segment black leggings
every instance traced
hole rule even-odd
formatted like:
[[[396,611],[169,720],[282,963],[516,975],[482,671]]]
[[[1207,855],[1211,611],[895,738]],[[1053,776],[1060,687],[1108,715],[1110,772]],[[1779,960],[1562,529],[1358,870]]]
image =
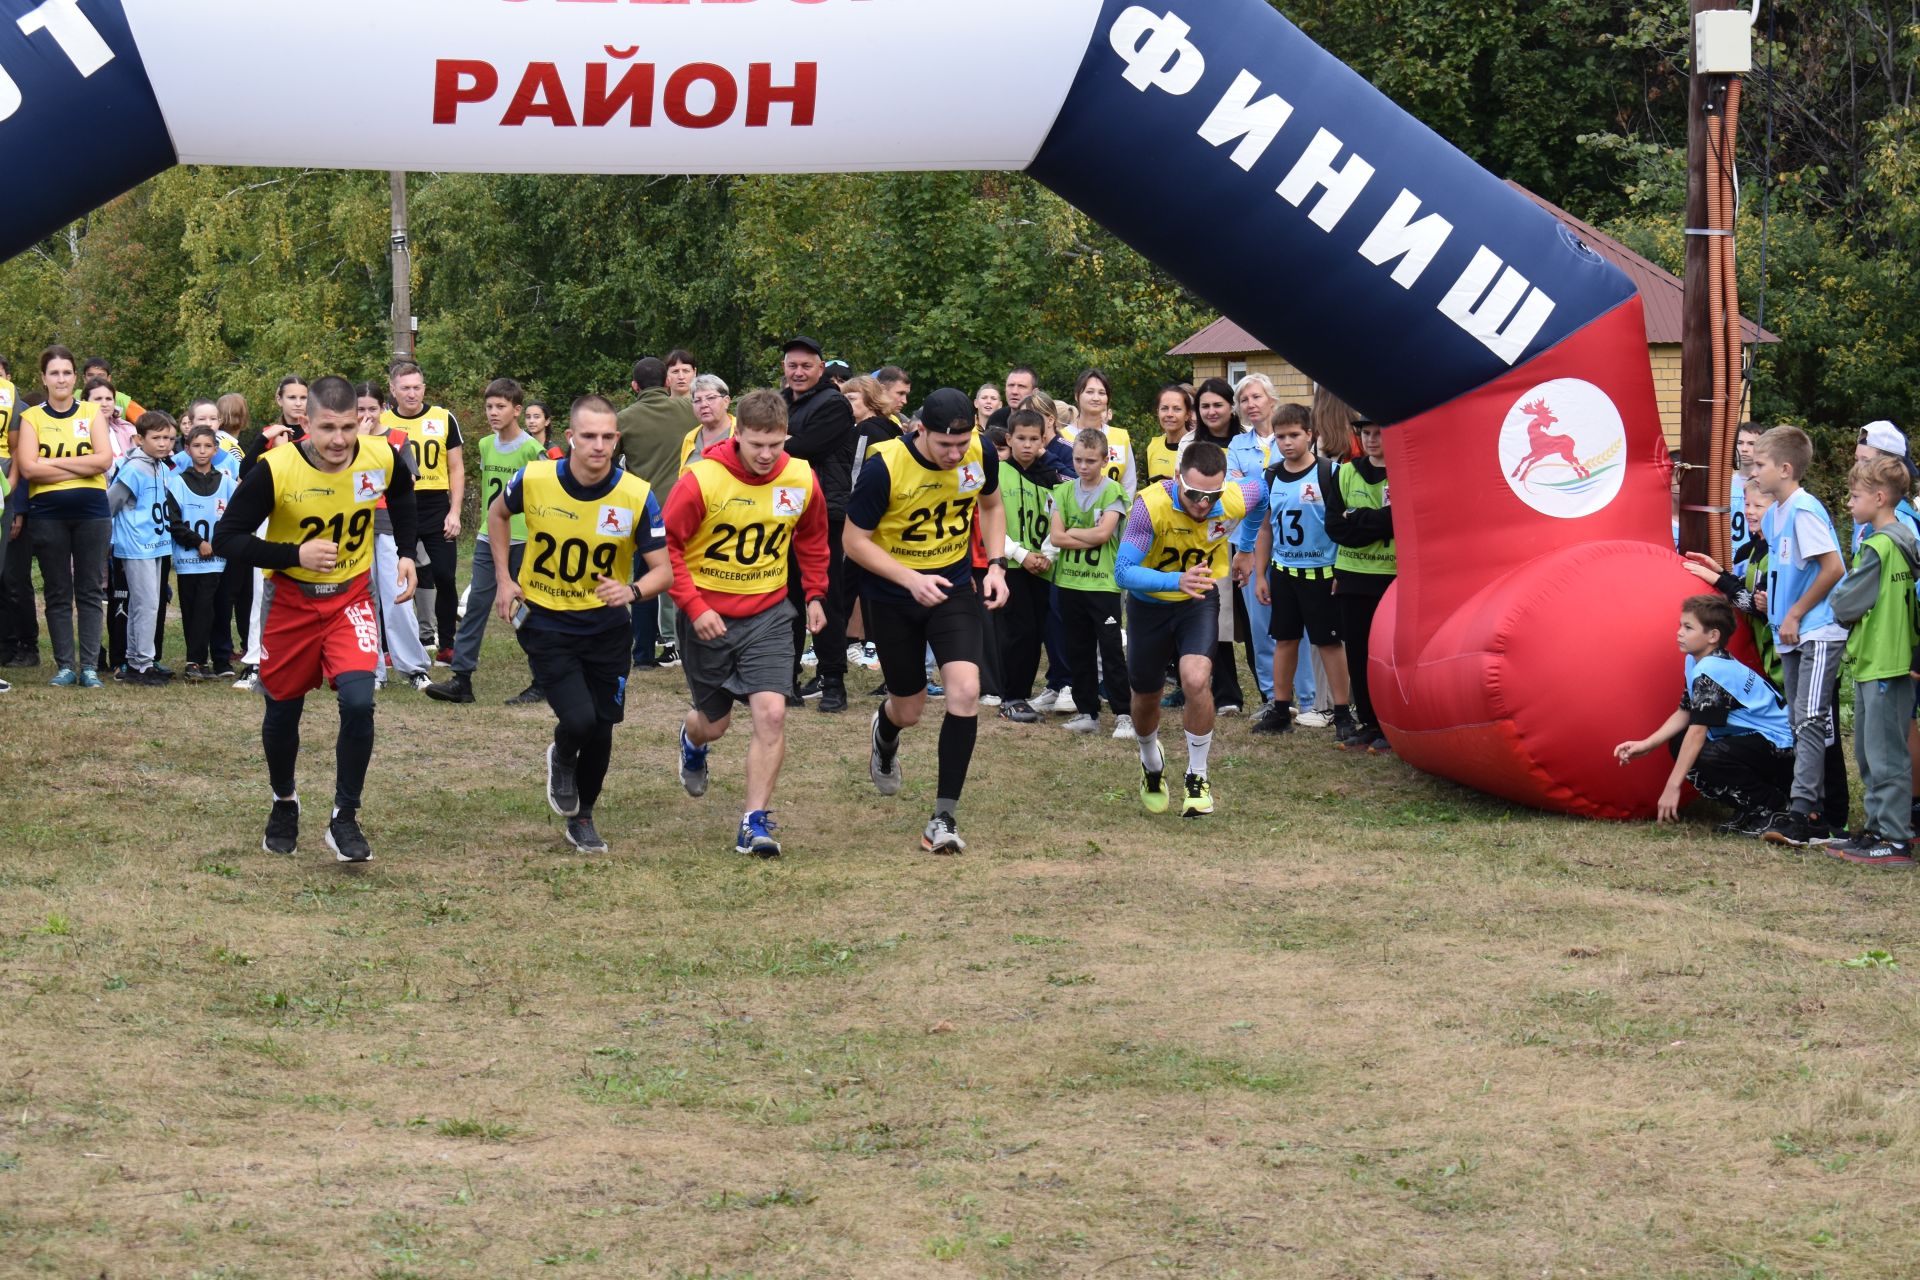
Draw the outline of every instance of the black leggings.
[[[1008,701],[1025,700],[1032,696],[1034,680],[1038,672],[1050,607],[1050,584],[1023,569],[1009,568],[1005,577],[1009,598],[994,620],[1000,663],[998,694]]]
[[[206,666],[209,662],[217,611],[216,603],[224,589],[223,574],[218,572],[204,573],[177,573],[175,579],[184,635],[187,662]],[[156,642],[156,657],[159,650]]]
[[[603,787],[610,761],[614,726],[623,720],[625,683],[630,671],[631,623],[623,615],[618,624],[596,635],[574,635],[534,626],[524,627],[518,634],[539,685],[557,719],[553,740],[561,763],[573,764],[582,816],[590,816]]]
[[[1377,728],[1368,680],[1369,637],[1372,623],[1382,598],[1380,594],[1359,594],[1340,591],[1337,586],[1335,597],[1341,635],[1346,650],[1352,694],[1351,702],[1356,723]]]
[[[456,541],[444,537],[444,522],[450,511],[450,500],[447,493],[420,493],[418,500],[418,541],[426,551],[432,587],[435,591],[434,606],[437,641],[442,648],[451,648],[458,629],[458,593],[456,581],[458,550]]]
[[[339,677],[336,686],[340,723],[336,746],[336,785],[334,806],[343,811],[359,809],[374,744],[374,676],[368,672],[353,672]],[[299,732],[305,697],[280,701],[268,698],[262,724],[262,740],[274,794],[278,798],[292,798],[296,793],[296,766],[299,750]]]
[[[1131,695],[1122,640],[1122,599],[1120,593],[1055,587],[1054,594],[1063,634],[1076,710],[1083,714],[1098,716],[1102,691],[1114,716],[1131,713]]]

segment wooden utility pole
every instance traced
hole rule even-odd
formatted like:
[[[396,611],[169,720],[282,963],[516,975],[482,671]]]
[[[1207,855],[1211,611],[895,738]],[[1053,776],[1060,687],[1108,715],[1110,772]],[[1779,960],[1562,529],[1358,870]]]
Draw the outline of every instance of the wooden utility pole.
[[[414,358],[415,346],[412,312],[406,171],[390,171],[391,206],[392,302],[391,318],[392,349],[394,360],[410,360]]]
[[[1690,16],[1690,86],[1687,135],[1688,180],[1685,219],[1684,313],[1682,343],[1681,458],[1689,467],[1681,472],[1679,491],[1680,546],[1684,550],[1708,550],[1712,520],[1726,524],[1728,515],[1710,512],[1709,484],[1714,412],[1714,376],[1710,319],[1709,270],[1712,236],[1703,233],[1709,228],[1709,154],[1708,113],[1715,108],[1715,77],[1701,74],[1694,22]],[[1690,14],[1736,7],[1734,0],[1691,0]]]

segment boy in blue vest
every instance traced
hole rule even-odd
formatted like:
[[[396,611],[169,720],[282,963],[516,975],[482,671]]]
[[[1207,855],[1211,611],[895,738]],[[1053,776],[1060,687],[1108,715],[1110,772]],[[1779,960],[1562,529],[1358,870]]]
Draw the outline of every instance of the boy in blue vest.
[[[172,674],[156,666],[157,639],[164,616],[167,571],[171,542],[166,515],[166,482],[171,473],[176,421],[163,411],[149,410],[136,422],[136,446],[116,462],[107,496],[112,520],[112,606],[109,616],[110,642],[117,658],[124,652],[124,682],[145,685],[164,685]]]
[[[190,428],[182,455],[188,464],[167,477],[165,504],[186,645],[185,680],[212,679],[216,671],[210,651],[218,609],[216,603],[226,563],[212,552],[212,532],[238,485],[233,473],[220,467],[220,459],[230,459],[221,446],[217,429],[204,424]]]
[[[1856,679],[1854,738],[1864,793],[1865,824],[1856,836],[1828,845],[1829,854],[1861,865],[1912,867],[1910,813],[1913,796],[1908,736],[1915,700],[1913,680],[1915,645],[1920,636],[1920,605],[1915,596],[1915,565],[1920,562],[1920,541],[1898,514],[1912,483],[1905,462],[1897,456],[1879,456],[1856,462],[1850,474],[1849,510],[1855,522],[1867,529],[1851,570],[1830,596],[1837,621],[1851,628],[1846,650]]]
[[[1336,739],[1352,734],[1349,678],[1333,589],[1334,566],[1338,549],[1326,529],[1327,496],[1338,485],[1333,462],[1316,457],[1309,425],[1295,415],[1277,415],[1273,432],[1279,457],[1264,475],[1269,488],[1270,519],[1261,523],[1253,542],[1256,564],[1255,592],[1259,603],[1270,608],[1270,626],[1275,645],[1273,664],[1274,699],[1251,727],[1255,734],[1281,734],[1294,732],[1292,697],[1303,637],[1311,643],[1322,659],[1332,702]]]
[[[1765,432],[1755,444],[1752,482],[1775,499],[1761,526],[1771,557],[1766,593],[1766,612],[1781,656],[1784,690],[1791,712],[1795,738],[1795,762],[1790,807],[1763,834],[1768,842],[1793,847],[1828,843],[1837,832],[1829,817],[1847,813],[1843,767],[1837,780],[1825,764],[1830,742],[1838,742],[1836,708],[1840,664],[1846,647],[1846,630],[1835,620],[1828,596],[1845,572],[1835,531],[1825,507],[1799,483],[1813,459],[1812,440],[1798,427],[1780,426]]]
[[[1735,815],[1718,829],[1723,834],[1755,836],[1771,829],[1773,818],[1786,801],[1793,777],[1793,735],[1785,701],[1767,680],[1724,651],[1737,623],[1731,605],[1720,595],[1699,595],[1682,603],[1677,640],[1684,657],[1684,682],[1679,708],[1648,738],[1618,744],[1612,753],[1622,766],[1669,743],[1675,761],[1657,805],[1657,819],[1664,823],[1677,817],[1683,783],[1691,783],[1701,795],[1732,807]]]

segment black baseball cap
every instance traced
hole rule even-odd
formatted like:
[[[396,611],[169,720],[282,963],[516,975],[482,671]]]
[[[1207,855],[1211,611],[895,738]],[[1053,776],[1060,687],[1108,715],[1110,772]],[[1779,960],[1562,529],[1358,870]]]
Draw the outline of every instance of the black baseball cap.
[[[975,409],[971,400],[962,392],[953,388],[940,388],[929,395],[923,404],[919,416],[924,431],[939,434],[958,434],[972,431],[975,423]]]
[[[802,335],[788,339],[781,349],[782,356],[796,349],[804,349],[819,357],[823,357],[823,350],[821,346],[815,339]]]
[[[828,371],[836,371],[850,372],[850,365],[847,360],[838,358],[825,361],[825,366]]]

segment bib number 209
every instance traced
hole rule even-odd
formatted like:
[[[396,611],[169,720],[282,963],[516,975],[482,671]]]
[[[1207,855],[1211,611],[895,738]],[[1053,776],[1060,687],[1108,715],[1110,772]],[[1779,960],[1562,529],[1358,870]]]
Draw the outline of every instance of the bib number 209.
[[[586,580],[590,565],[594,577],[613,576],[618,550],[611,542],[602,542],[590,548],[585,540],[576,538],[559,540],[546,533],[535,533],[533,541],[537,552],[531,569],[537,575],[569,584],[577,584]]]

